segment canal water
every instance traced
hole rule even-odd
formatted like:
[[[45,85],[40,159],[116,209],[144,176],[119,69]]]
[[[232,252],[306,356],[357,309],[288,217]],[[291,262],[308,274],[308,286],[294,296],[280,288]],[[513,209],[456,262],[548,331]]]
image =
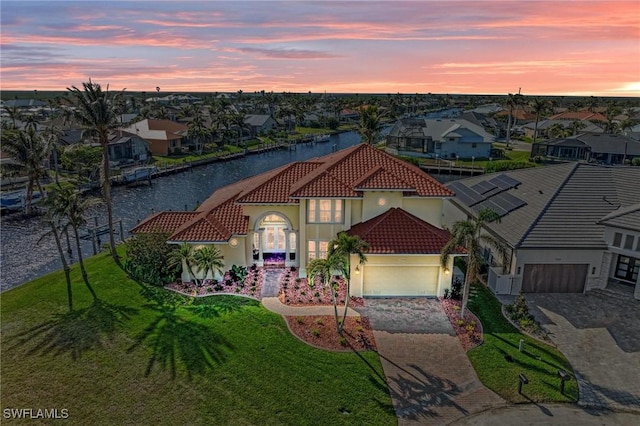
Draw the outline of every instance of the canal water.
[[[113,198],[114,220],[122,220],[125,238],[129,236],[128,230],[134,227],[138,222],[154,212],[169,210],[192,210],[219,188],[237,181],[295,161],[303,161],[355,145],[361,141],[360,135],[354,131],[331,136],[330,141],[312,144],[298,144],[295,150],[281,150],[252,155],[225,162],[219,162],[193,168],[188,171],[155,179],[152,185],[142,185],[135,187],[116,187],[112,189]],[[43,237],[48,231],[46,224],[39,218],[24,219],[18,214],[10,214],[2,217],[0,226],[1,250],[0,285],[2,291],[6,290],[60,268],[61,264],[53,237],[49,236]],[[107,223],[106,210],[100,205],[90,211],[89,223],[93,223],[96,216],[100,225]],[[83,255],[88,256],[93,254],[91,241],[83,241]],[[108,236],[102,236],[102,243],[108,242]],[[74,247],[73,262],[77,261]],[[117,223],[115,229],[120,229]]]
[[[225,162],[219,162],[193,168],[188,171],[155,179],[152,185],[143,185],[135,187],[114,187],[112,190],[114,221],[122,221],[125,239],[129,236],[128,231],[140,221],[154,212],[170,210],[192,210],[219,188],[237,181],[295,161],[303,161],[355,145],[361,141],[361,137],[356,131],[331,135],[330,141],[321,143],[297,145],[295,150],[281,150],[252,155]],[[47,236],[48,228],[41,218],[24,219],[18,214],[2,216],[0,227],[0,292],[9,289],[62,267],[53,237]],[[87,216],[90,224],[94,224],[94,217],[101,226],[107,223],[106,211],[103,205],[97,205]],[[457,115],[458,110],[447,110],[428,114],[426,118],[438,118],[442,116]],[[83,256],[93,255],[92,242],[83,240]],[[392,127],[388,126],[381,131],[383,135],[389,132]],[[102,236],[102,243],[108,242],[108,236]],[[449,180],[444,175],[436,178],[442,180]],[[73,263],[77,260],[74,246]],[[119,226],[116,222],[115,229],[119,231]]]

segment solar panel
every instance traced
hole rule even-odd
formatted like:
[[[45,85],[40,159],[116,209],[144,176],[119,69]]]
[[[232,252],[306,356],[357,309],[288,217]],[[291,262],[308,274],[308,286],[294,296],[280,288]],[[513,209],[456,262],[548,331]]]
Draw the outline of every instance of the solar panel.
[[[497,188],[497,186],[490,182],[486,181],[482,181],[470,187],[479,193],[484,195],[485,194]]]
[[[473,205],[473,210],[477,212],[479,212],[483,210],[484,209],[490,209],[501,217],[507,214],[509,212],[508,211],[496,203],[490,200],[486,200],[474,206]]]
[[[508,176],[504,174],[499,174],[501,175],[496,176],[488,181],[501,189],[509,189],[515,187],[521,183],[521,182]]]
[[[461,183],[462,182],[452,182],[449,186],[455,193],[457,198],[465,204],[469,206],[472,206],[484,200],[485,198],[483,195]]]
[[[519,198],[509,193],[504,192],[496,195],[490,199],[494,203],[504,209],[507,213],[515,210],[527,204],[526,202]]]

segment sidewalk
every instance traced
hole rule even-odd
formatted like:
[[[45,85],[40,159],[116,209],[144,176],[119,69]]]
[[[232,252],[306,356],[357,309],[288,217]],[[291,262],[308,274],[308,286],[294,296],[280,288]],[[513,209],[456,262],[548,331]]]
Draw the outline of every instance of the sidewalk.
[[[265,297],[261,300],[264,307],[270,311],[285,316],[315,316],[334,315],[334,310],[333,306],[289,306],[284,304],[276,297]],[[351,308],[348,307],[347,316],[359,316],[360,314]],[[339,313],[342,314],[345,306],[338,306]]]

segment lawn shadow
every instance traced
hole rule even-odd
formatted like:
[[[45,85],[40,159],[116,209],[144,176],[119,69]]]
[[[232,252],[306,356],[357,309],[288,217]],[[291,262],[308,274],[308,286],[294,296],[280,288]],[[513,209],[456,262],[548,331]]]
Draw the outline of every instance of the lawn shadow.
[[[52,354],[57,357],[68,353],[74,361],[79,358],[86,352],[93,349],[103,347],[104,340],[111,337],[121,323],[129,319],[138,312],[137,309],[109,303],[96,297],[89,307],[61,314],[56,314],[53,319],[49,320],[13,337],[16,342],[11,349],[30,344],[34,345],[27,351],[28,356],[37,354],[44,355]]]
[[[149,376],[156,365],[170,372],[172,379],[176,378],[179,365],[185,370],[189,379],[195,374],[203,374],[224,362],[227,358],[229,351],[234,349],[233,345],[221,335],[217,334],[207,325],[181,317],[177,312],[180,307],[184,307],[199,316],[206,319],[220,316],[222,312],[230,312],[246,304],[222,303],[218,305],[213,303],[195,302],[183,296],[161,289],[142,285],[141,294],[150,301],[144,307],[157,312],[157,316],[135,339],[135,343],[129,347],[128,352],[132,352],[137,348],[143,345],[150,347],[152,352],[145,371],[145,376]]]

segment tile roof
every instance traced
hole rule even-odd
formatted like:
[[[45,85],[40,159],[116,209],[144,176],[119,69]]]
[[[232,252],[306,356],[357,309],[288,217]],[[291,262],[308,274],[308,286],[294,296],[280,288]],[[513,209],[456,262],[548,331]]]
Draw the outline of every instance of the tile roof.
[[[360,144],[350,148],[304,162],[289,164],[218,189],[193,212],[186,212],[181,223],[163,227],[172,233],[170,241],[226,241],[233,235],[245,235],[248,230],[248,217],[243,215],[242,204],[297,204],[300,198],[362,198],[362,190],[381,189],[402,191],[406,197],[453,197],[453,192],[415,166],[411,165],[367,144]],[[137,232],[164,224],[168,219],[151,216],[136,227]]]
[[[371,245],[368,253],[377,254],[439,254],[450,239],[450,232],[438,228],[399,208],[392,208],[384,213],[369,220],[355,225],[346,232],[350,235],[357,235]],[[466,252],[460,247],[454,252],[459,254]]]
[[[640,168],[626,167],[612,167],[578,163],[565,164],[502,172],[522,183],[516,187],[506,191],[526,201],[526,205],[503,216],[500,222],[493,222],[484,226],[502,238],[513,247],[530,248],[590,248],[605,248],[604,227],[598,223],[603,217],[617,209],[631,204],[640,203],[640,193],[637,189],[637,182],[640,182]],[[493,175],[487,175],[458,181],[470,186],[488,179]],[[475,213],[459,199],[453,199],[454,203],[474,217]]]
[[[585,121],[583,120],[606,122],[608,121],[606,117],[598,112],[582,111],[566,111],[549,117],[550,120],[576,120]]]
[[[636,203],[623,208],[618,209],[607,215],[598,222],[600,224],[640,232],[640,203]]]
[[[147,218],[129,231],[134,234],[137,233],[152,233],[157,232],[172,233],[186,222],[199,215],[199,212],[175,211],[170,211],[166,212],[159,212]]]

